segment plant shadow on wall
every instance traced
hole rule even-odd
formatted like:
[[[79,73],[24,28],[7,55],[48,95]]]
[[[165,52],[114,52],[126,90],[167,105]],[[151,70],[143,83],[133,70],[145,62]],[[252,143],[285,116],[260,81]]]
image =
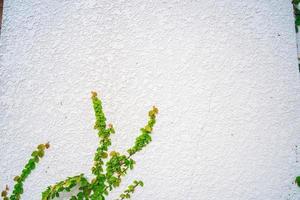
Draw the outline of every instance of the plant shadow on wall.
[[[124,155],[115,151],[108,152],[108,149],[111,144],[110,135],[116,132],[111,124],[106,125],[106,119],[102,107],[102,102],[97,96],[97,92],[92,92],[92,99],[96,120],[94,128],[97,129],[99,138],[99,144],[94,157],[94,164],[91,170],[94,176],[94,178],[90,181],[82,174],[68,178],[53,185],[48,187],[42,194],[42,200],[47,200],[59,197],[62,192],[73,192],[75,188],[79,188],[77,194],[70,197],[70,200],[105,200],[106,197],[112,190],[120,185],[122,177],[126,175],[128,171],[133,169],[135,165],[135,161],[132,158],[136,153],[140,151],[152,141],[151,135],[153,127],[156,121],[156,115],[158,114],[158,110],[155,106],[148,112],[149,118],[148,123],[142,128],[140,135],[136,138],[133,146],[127,150],[127,154]],[[40,159],[44,156],[44,151],[50,147],[49,143],[38,145],[36,150],[31,155],[31,157],[25,166],[20,175],[14,178],[15,184],[10,195],[8,186],[2,191],[1,195],[4,200],[19,200],[24,191],[23,189],[23,185],[26,179],[35,168]],[[119,196],[118,200],[129,199],[138,186],[143,186],[143,182],[139,180],[136,180]]]

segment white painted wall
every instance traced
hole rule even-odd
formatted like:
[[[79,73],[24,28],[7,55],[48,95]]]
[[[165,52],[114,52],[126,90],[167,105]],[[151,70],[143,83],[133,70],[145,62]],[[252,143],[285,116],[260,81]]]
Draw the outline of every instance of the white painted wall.
[[[113,193],[108,199],[113,199],[134,178],[143,178],[146,187],[137,191],[132,200],[287,200],[300,199],[300,191],[293,183],[295,176],[300,174],[300,150],[294,146],[300,143],[300,91],[292,7],[289,1],[266,0],[241,1],[231,0],[209,1],[205,0],[193,1],[104,1],[89,0],[57,1],[35,0],[26,1],[6,0],[4,10],[4,20],[1,38],[0,131],[0,188],[7,184],[12,185],[12,178],[19,173],[30,154],[37,144],[50,141],[52,146],[42,161],[25,184],[25,200],[40,199],[40,193],[46,186],[66,177],[83,172],[91,177],[90,169],[97,142],[96,133],[93,129],[94,118],[90,100],[90,91],[95,90],[101,93],[108,120],[115,125],[117,133],[113,138],[113,148],[122,151],[132,145],[140,127],[146,122],[148,109],[154,104],[161,108],[152,144],[136,158],[138,167],[127,176],[121,188]]]

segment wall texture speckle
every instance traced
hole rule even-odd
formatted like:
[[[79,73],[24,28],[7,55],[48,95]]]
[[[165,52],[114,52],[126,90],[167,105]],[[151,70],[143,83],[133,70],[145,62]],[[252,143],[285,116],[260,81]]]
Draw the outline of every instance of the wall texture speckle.
[[[25,184],[25,200],[40,200],[40,193],[46,186],[66,177],[83,172],[89,176],[97,140],[96,133],[93,129],[94,118],[90,98],[90,90],[96,90],[101,94],[108,120],[114,124],[117,132],[113,139],[113,148],[122,151],[131,145],[141,126],[146,122],[148,109],[155,103],[160,110],[152,144],[136,158],[138,167],[125,178],[121,188],[115,191],[108,199],[113,199],[135,178],[144,180],[145,187],[136,191],[133,200],[280,200],[295,200],[300,198],[300,191],[293,183],[294,177],[300,174],[300,148],[295,147],[300,144],[300,90],[292,6],[289,1],[265,0],[244,1],[238,0],[143,1],[79,0],[50,1],[42,0],[7,0],[4,6],[4,18],[1,37],[0,94],[0,187],[13,183],[12,178],[19,173],[31,152],[38,143],[51,141],[51,148]]]

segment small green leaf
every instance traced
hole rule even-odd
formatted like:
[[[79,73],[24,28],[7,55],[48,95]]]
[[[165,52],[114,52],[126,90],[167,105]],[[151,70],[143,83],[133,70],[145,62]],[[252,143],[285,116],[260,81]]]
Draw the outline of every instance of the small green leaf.
[[[298,186],[299,188],[300,186],[300,176],[299,176],[297,177],[296,178],[295,182]]]

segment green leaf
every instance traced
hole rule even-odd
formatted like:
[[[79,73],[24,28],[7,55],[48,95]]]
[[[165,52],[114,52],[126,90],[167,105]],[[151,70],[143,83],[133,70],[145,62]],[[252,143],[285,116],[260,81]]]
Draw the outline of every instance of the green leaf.
[[[143,181],[139,181],[139,185],[143,187],[144,185]]]
[[[291,2],[295,5],[298,5],[300,2],[300,0],[294,0]]]
[[[299,188],[300,186],[300,176],[299,176],[297,177],[296,178],[295,182],[298,186]]]

